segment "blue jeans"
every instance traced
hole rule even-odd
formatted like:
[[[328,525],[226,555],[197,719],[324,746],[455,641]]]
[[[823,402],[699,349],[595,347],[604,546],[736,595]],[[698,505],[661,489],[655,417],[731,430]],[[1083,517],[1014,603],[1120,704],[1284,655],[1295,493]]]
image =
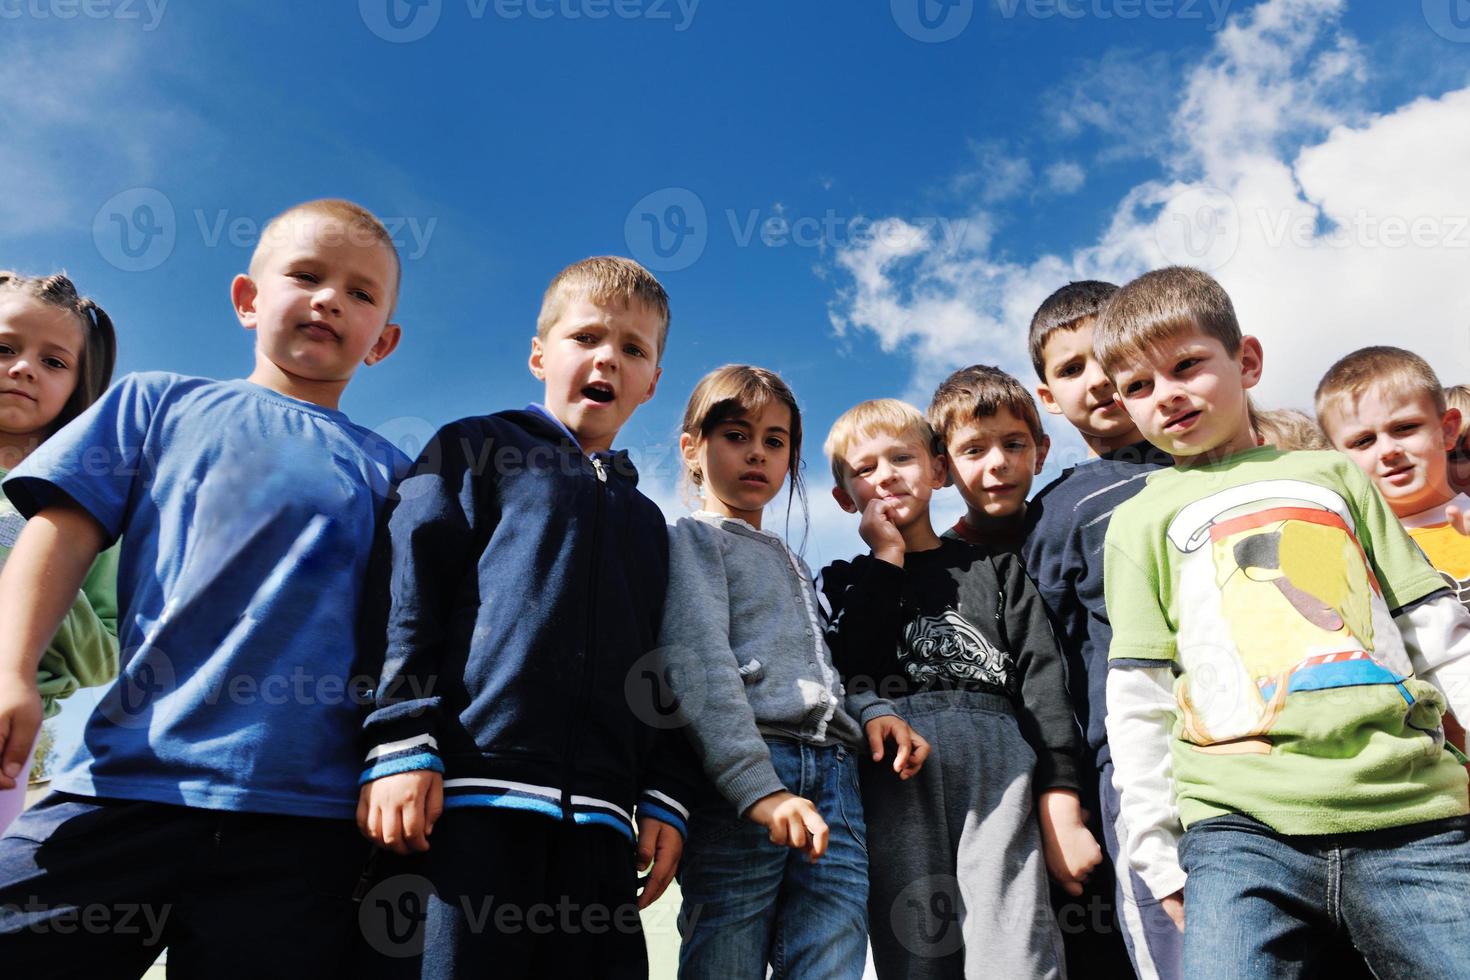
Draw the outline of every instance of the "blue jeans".
[[[1232,814],[1200,821],[1186,832],[1180,850],[1181,865],[1187,873],[1183,975],[1193,980],[1259,980],[1313,976],[1335,935],[1349,937],[1379,980],[1462,980],[1470,975],[1470,941],[1465,934],[1470,918],[1470,816],[1368,832],[1304,837],[1283,836],[1247,816]]]
[[[841,745],[823,748],[768,738],[773,767],[789,791],[813,801],[830,830],[828,852],[814,865],[799,851],[770,843],[766,829],[736,814],[732,806],[722,800],[693,810],[679,877],[683,898],[679,921],[682,938],[679,977],[714,980],[764,980],[768,962],[775,978],[861,979],[866,961],[868,870],[866,835],[855,756]]]

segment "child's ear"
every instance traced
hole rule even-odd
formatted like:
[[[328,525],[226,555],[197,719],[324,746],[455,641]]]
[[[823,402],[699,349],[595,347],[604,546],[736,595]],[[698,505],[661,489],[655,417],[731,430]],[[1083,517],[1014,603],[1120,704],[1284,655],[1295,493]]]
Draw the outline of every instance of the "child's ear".
[[[855,502],[842,485],[837,485],[832,488],[832,493],[834,498],[841,508],[846,512],[854,514],[858,513],[858,509]]]
[[[1259,340],[1253,336],[1244,336],[1242,340],[1237,356],[1241,371],[1242,386],[1247,389],[1255,386],[1261,380],[1263,368],[1263,349]]]
[[[258,290],[251,277],[245,274],[238,274],[231,282],[231,302],[241,324],[245,329],[254,329],[257,323],[254,305]]]
[[[661,377],[662,367],[657,367],[653,378],[646,392],[640,400],[639,404],[644,404],[654,396],[657,385]]]
[[[949,484],[950,477],[947,454],[931,454],[931,487],[936,490],[941,489]]]
[[[1051,442],[1048,435],[1044,434],[1038,444],[1035,465],[1033,475],[1039,475],[1044,467],[1047,456],[1051,447]]]
[[[1061,406],[1056,401],[1047,384],[1039,384],[1035,390],[1038,398],[1042,406],[1049,414],[1058,415],[1063,414]]]
[[[687,470],[693,472],[698,467],[698,446],[696,440],[688,433],[680,433],[679,448],[680,455]]]
[[[390,323],[385,326],[378,339],[370,349],[364,359],[364,365],[373,366],[388,357],[397,347],[401,340],[402,331],[400,325],[394,323]]]
[[[545,376],[543,361],[544,355],[544,350],[539,336],[532,337],[531,353],[528,360],[528,365],[533,376],[539,380],[544,380]]]
[[[1459,440],[1459,433],[1462,420],[1462,415],[1458,408],[1449,407],[1445,413],[1441,422],[1445,449],[1446,453],[1453,451]]]

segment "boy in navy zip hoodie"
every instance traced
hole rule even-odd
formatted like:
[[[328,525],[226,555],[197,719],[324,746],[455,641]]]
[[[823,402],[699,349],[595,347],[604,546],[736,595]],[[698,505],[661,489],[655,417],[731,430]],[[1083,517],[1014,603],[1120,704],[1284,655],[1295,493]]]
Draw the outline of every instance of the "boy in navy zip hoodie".
[[[443,428],[416,463],[380,536],[373,580],[382,619],[365,624],[365,643],[382,654],[381,682],[365,726],[366,762],[357,820],[366,835],[400,855],[419,851],[430,884],[421,977],[563,975],[646,977],[648,963],[637,911],[654,901],[670,881],[682,852],[688,780],[683,746],[673,729],[659,733],[625,695],[625,681],[655,645],[668,577],[667,534],[660,509],[636,490],[637,474],[627,454],[610,448],[621,426],[655,391],[669,318],[667,296],[655,278],[631,259],[587,258],[560,272],[545,293],[529,364],[545,385],[545,404],[461,420]],[[640,897],[637,873],[653,862]]]

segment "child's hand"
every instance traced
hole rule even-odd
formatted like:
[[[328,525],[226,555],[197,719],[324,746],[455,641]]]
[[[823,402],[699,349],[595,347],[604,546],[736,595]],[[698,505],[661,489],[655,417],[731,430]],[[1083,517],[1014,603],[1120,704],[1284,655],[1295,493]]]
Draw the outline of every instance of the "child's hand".
[[[1185,930],[1185,920],[1183,890],[1182,889],[1160,900],[1160,905],[1181,932]]]
[[[874,762],[881,762],[885,753],[885,741],[892,741],[897,746],[892,768],[902,781],[908,779],[920,770],[932,750],[929,743],[901,718],[895,715],[886,715],[873,719],[864,726]]]
[[[1455,505],[1447,505],[1446,510],[1446,515],[1451,526],[1463,535],[1470,536],[1470,515]]]
[[[25,776],[24,769],[33,747],[43,718],[43,709],[33,674],[28,678],[13,678],[0,680],[0,789],[13,789]]]
[[[401,855],[407,855],[411,850],[423,852],[429,849],[428,838],[443,810],[443,774],[429,770],[414,770],[383,777],[362,786],[357,811],[357,823],[362,833],[379,845]]]
[[[746,817],[767,828],[772,843],[804,851],[813,864],[826,852],[830,829],[811,801],[786,791],[781,791],[761,798],[747,812]]]
[[[860,535],[880,560],[902,567],[906,548],[902,535],[894,522],[893,511],[896,505],[875,496],[864,509],[859,528]]]
[[[1087,816],[1076,793],[1068,790],[1051,790],[1042,793],[1039,800],[1038,811],[1045,860],[1049,873],[1068,895],[1079,896],[1090,874],[1102,861],[1102,852],[1096,840],[1085,825]]]
[[[641,911],[651,905],[661,896],[676,873],[682,855],[683,839],[674,827],[662,821],[649,817],[639,817],[636,855],[639,872],[652,865],[647,874],[642,880],[642,889],[638,899],[638,907]]]

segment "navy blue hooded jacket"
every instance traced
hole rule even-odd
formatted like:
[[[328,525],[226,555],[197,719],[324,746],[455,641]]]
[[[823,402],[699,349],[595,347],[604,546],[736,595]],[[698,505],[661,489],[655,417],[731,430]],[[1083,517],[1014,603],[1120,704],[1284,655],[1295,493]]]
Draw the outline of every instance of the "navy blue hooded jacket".
[[[633,835],[633,809],[684,830],[690,786],[698,770],[682,733],[663,723],[652,660],[669,572],[665,521],[658,507],[636,489],[637,474],[626,452],[584,454],[567,429],[537,405],[525,410],[463,419],[441,429],[401,484],[378,538],[365,606],[363,649],[369,665],[381,664],[380,682],[364,729],[367,754],[363,782],[404,771],[430,769],[445,775],[445,806],[492,806],[531,811],[582,824],[604,824]]]

